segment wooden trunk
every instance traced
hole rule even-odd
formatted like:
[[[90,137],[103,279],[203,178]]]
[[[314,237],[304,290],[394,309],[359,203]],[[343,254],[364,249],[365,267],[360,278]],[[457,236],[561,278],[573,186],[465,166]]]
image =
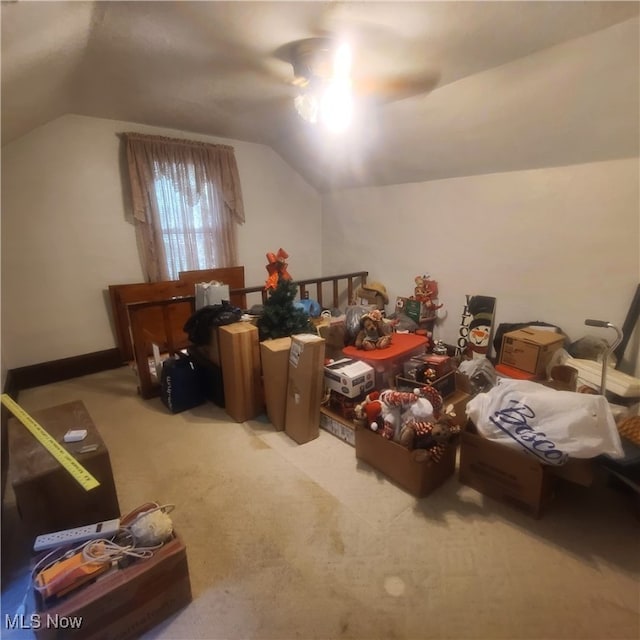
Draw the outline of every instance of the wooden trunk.
[[[9,421],[10,472],[18,511],[29,532],[34,535],[71,528],[119,517],[120,511],[108,451],[82,401],[75,401],[32,413],[31,417],[75,457],[101,484],[88,492],[70,475],[15,417]],[[87,437],[80,442],[64,443],[63,436],[70,429],[87,429]],[[88,445],[98,445],[94,452],[79,453],[80,448]]]
[[[59,601],[44,603],[37,596],[36,604],[40,617],[41,626],[35,633],[37,640],[50,640],[61,638],[72,640],[128,640],[138,638],[144,633],[191,602],[192,598],[185,544],[176,536],[147,559],[137,560],[123,569],[114,569],[98,578],[94,583],[80,588]],[[79,628],[73,629],[68,626],[73,619],[83,619]],[[56,623],[68,625],[63,630],[54,627]]]

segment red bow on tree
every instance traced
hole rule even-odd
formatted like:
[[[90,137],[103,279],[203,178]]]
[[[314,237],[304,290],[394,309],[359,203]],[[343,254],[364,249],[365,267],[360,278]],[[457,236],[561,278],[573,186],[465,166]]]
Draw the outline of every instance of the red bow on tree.
[[[266,266],[269,276],[265,284],[265,289],[275,289],[280,278],[287,280],[291,280],[291,277],[287,270],[288,265],[286,259],[290,256],[287,252],[280,248],[276,254],[270,252],[266,254],[268,262]]]

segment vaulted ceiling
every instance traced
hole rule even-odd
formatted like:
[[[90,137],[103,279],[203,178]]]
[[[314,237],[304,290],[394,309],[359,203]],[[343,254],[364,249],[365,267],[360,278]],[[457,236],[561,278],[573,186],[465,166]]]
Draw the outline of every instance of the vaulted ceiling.
[[[638,155],[639,125],[639,2],[185,2],[37,2],[23,0],[2,2],[2,145],[53,119],[69,113],[141,123],[269,145],[318,189],[363,185],[401,183],[474,174],[569,164]],[[301,119],[293,108],[292,68],[275,54],[287,42],[325,33],[347,35],[354,45],[354,69],[382,80],[402,74],[438,74],[436,90],[362,110],[349,133],[333,137]]]

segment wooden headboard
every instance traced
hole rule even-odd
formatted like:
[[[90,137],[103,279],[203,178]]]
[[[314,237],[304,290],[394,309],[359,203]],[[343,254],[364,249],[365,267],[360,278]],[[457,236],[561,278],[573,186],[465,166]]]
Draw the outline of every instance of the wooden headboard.
[[[218,281],[229,285],[229,289],[243,289],[245,285],[244,278],[244,266],[223,268],[180,272],[178,280],[149,283],[141,283],[114,285],[108,286],[115,327],[117,343],[123,362],[134,360],[134,355],[129,326],[128,304],[164,300],[175,298],[195,298],[195,284],[201,282]],[[186,321],[194,311],[195,304],[178,304],[171,320],[173,335],[179,335]],[[164,322],[160,309],[150,306],[144,322],[150,333],[165,334]],[[243,309],[246,307],[245,295],[231,295],[230,303]]]

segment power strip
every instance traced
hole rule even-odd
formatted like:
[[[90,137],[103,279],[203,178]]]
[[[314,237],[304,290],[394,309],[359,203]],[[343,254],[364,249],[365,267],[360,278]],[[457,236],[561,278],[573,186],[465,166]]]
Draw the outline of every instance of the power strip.
[[[115,535],[120,529],[120,518],[115,519],[84,526],[40,535],[35,540],[33,550],[37,552],[63,546],[76,544],[93,539],[100,538],[109,538]]]

